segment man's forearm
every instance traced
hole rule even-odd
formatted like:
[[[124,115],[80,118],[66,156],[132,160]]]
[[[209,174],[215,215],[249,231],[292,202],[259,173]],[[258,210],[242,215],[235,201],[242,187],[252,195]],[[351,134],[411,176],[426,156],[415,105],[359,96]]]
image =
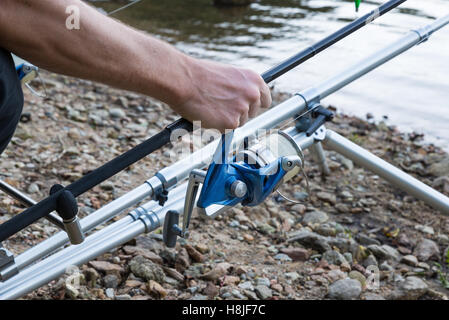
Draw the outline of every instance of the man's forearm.
[[[1,0],[0,5],[0,45],[35,64],[51,71],[101,82],[117,87],[143,93],[159,99],[172,105],[179,105],[188,93],[189,88],[190,66],[192,59],[165,43],[122,24],[103,15],[93,8],[78,0]],[[80,29],[69,30],[66,26],[67,13],[66,8],[71,5],[76,5],[80,10]]]

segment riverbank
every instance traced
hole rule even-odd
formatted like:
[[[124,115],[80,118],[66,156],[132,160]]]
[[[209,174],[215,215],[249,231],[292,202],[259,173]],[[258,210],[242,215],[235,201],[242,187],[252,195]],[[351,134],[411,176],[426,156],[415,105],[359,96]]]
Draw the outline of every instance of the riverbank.
[[[280,188],[281,193],[301,204],[292,203],[274,195],[262,205],[255,208],[236,208],[215,220],[204,220],[194,215],[191,236],[187,242],[178,242],[176,249],[167,249],[160,240],[160,233],[139,236],[136,240],[109,252],[81,267],[80,288],[67,287],[64,276],[27,295],[24,299],[447,299],[447,253],[449,245],[449,219],[423,203],[393,187],[381,179],[333,152],[326,152],[332,174],[324,180],[310,154],[306,152],[306,170],[311,186],[310,200],[304,200],[304,180],[299,176]],[[59,183],[66,185],[154,134],[178,117],[168,107],[149,98],[85,81],[59,76],[43,72],[48,98],[43,100],[26,93],[24,115],[12,143],[0,159],[0,177],[36,199],[41,199],[48,195],[50,186]],[[338,114],[329,127],[424,182],[449,196],[449,156],[440,149],[424,141],[422,135],[404,134],[384,123],[374,123],[342,114]],[[165,147],[78,199],[83,217],[135,187],[162,168],[170,164],[169,149]],[[4,245],[17,254],[57,232],[56,228],[43,220],[10,238]],[[0,223],[23,210],[19,203],[1,194]],[[289,95],[274,93],[275,102],[283,101]],[[378,285],[371,283],[373,269],[379,277]]]

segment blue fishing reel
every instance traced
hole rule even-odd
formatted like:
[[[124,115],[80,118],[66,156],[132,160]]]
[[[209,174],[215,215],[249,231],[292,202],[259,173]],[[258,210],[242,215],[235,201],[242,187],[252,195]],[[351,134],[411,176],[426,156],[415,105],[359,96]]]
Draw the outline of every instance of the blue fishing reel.
[[[193,170],[190,175],[185,200],[183,220],[183,227],[179,227],[179,213],[174,211],[168,211],[164,224],[164,240],[167,246],[172,247],[176,244],[177,236],[188,238],[188,229],[194,205],[200,185],[202,184],[201,192],[197,204],[198,212],[210,218],[214,217],[229,208],[239,204],[246,206],[256,206],[265,201],[265,199],[283,183],[295,175],[303,166],[303,157],[301,149],[290,136],[280,131],[277,131],[257,142],[251,147],[241,151],[231,158],[229,153],[233,132],[223,135],[207,172],[200,170]]]

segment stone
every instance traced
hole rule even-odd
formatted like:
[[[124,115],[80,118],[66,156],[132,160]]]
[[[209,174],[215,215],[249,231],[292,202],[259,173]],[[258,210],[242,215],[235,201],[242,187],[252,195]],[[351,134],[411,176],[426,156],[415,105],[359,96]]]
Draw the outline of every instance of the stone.
[[[237,286],[240,288],[244,290],[247,290],[254,291],[254,287],[251,282],[252,281],[246,281],[241,283]]]
[[[115,289],[118,287],[119,283],[119,278],[114,274],[107,274],[103,279],[104,287],[108,288],[112,288]]]
[[[440,251],[438,245],[433,241],[429,239],[422,239],[417,245],[414,250],[414,254],[419,260],[420,261],[425,262],[431,260],[439,260],[440,256]]]
[[[98,261],[94,260],[96,261],[90,261],[88,264],[95,269],[106,273],[113,272],[123,272],[124,270],[122,266],[105,261]]]
[[[382,296],[378,294],[374,293],[371,293],[369,292],[364,295],[364,300],[384,300],[386,299]]]
[[[110,288],[107,288],[105,291],[106,297],[111,298],[109,299],[113,299],[115,298],[115,294],[114,289]]]
[[[40,190],[39,185],[35,183],[31,183],[27,189],[27,192],[31,194],[38,193]]]
[[[434,229],[430,226],[421,225],[417,225],[416,224],[415,229],[427,234],[432,235],[434,235]]]
[[[366,285],[366,278],[363,274],[358,271],[354,271],[356,270],[349,272],[348,277],[355,280],[359,281],[363,289]]]
[[[188,244],[186,244],[185,247],[191,259],[196,262],[203,262],[205,258],[204,257],[200,252],[190,245]]]
[[[329,217],[328,216],[325,212],[319,211],[312,211],[314,212],[309,212],[304,215],[302,222],[305,225],[316,224],[320,224],[325,222],[328,221]]]
[[[378,264],[377,260],[374,255],[370,254],[362,263],[363,267],[368,268],[366,267],[373,266],[378,266]]]
[[[426,293],[428,289],[428,285],[421,279],[415,276],[411,276],[406,278],[392,294],[391,298],[401,300],[415,300],[419,298]]]
[[[131,300],[131,296],[128,294],[124,294],[122,295],[116,295],[115,298],[117,300]]]
[[[148,259],[156,263],[161,264],[163,263],[163,258],[158,255],[154,253],[147,249],[142,248],[133,246],[124,246],[123,249],[125,253],[133,255],[140,255],[147,259]]]
[[[146,259],[142,256],[137,256],[129,262],[129,266],[131,271],[135,276],[143,279],[147,281],[153,280],[159,283],[165,283],[165,273],[161,267],[150,260]]]
[[[167,294],[167,292],[163,287],[163,286],[158,283],[159,282],[153,280],[149,280],[148,285],[147,283],[149,293],[157,298],[165,298]]]
[[[175,269],[182,273],[182,272],[190,266],[190,261],[188,253],[186,249],[184,248],[182,248],[177,254],[175,260]]]
[[[202,243],[199,243],[195,245],[195,247],[200,253],[205,254],[209,252],[209,248],[206,244]]]
[[[434,176],[439,177],[449,174],[449,158],[445,158],[440,162],[434,163],[429,167],[428,172]]]
[[[112,118],[121,119],[125,117],[126,117],[126,113],[120,108],[113,108],[109,110],[109,114]]]
[[[343,255],[338,252],[334,250],[329,250],[325,252],[324,252],[322,256],[322,259],[326,260],[329,264],[337,265],[339,266],[344,263],[347,262]]]
[[[330,204],[334,205],[338,202],[337,201],[335,194],[330,193],[326,192],[317,192],[316,194],[317,198],[323,201],[330,203]]]
[[[283,248],[279,251],[287,255],[294,261],[306,261],[309,259],[310,255],[309,250],[297,247],[295,248]]]
[[[344,279],[347,277],[347,273],[342,271],[339,269],[333,269],[327,273],[327,277],[330,282],[331,283],[332,283],[339,280]]]
[[[438,234],[437,237],[438,244],[439,243],[443,245],[449,245],[449,236],[448,236],[444,234]]]
[[[362,234],[358,234],[356,238],[358,242],[362,245],[366,246],[373,245],[381,245],[380,241],[377,240],[377,239],[367,236],[369,235]]]
[[[412,266],[414,267],[418,265],[418,260],[415,256],[411,255],[407,255],[403,257],[402,258],[400,262],[401,262],[407,265]]]
[[[296,241],[303,245],[304,246],[309,247],[320,252],[321,253],[323,253],[331,249],[331,248],[327,241],[325,237],[322,236],[307,230],[303,229],[291,236],[288,240],[288,242],[292,242]]]
[[[272,284],[271,283],[269,279],[264,277],[260,277],[262,278],[257,278],[256,283],[257,281],[257,285],[263,285],[268,287]]]
[[[215,297],[219,294],[219,290],[216,285],[215,286],[212,282],[208,282],[206,286],[203,290],[203,293],[209,297],[209,299],[213,299]]]
[[[265,300],[271,298],[273,295],[272,290],[266,286],[264,285],[257,285],[255,288],[255,292],[257,295],[261,300]]]
[[[357,299],[360,295],[362,291],[362,286],[358,280],[350,279],[343,279],[335,282],[329,286],[328,293],[328,297],[331,299],[344,300],[348,300]]]
[[[246,297],[247,296],[249,300],[259,300],[257,294],[255,292],[248,290],[244,290],[243,293],[244,293]]]
[[[216,281],[221,277],[227,274],[229,269],[233,266],[228,263],[223,262],[218,264],[210,271],[200,276],[200,278],[206,280],[215,282]]]
[[[274,256],[275,261],[276,260],[288,262],[294,261],[286,254],[280,253]]]
[[[367,248],[375,257],[381,260],[399,260],[400,256],[399,252],[395,249],[387,245],[381,245],[383,246],[375,245],[369,245]]]
[[[300,214],[304,214],[306,210],[307,209],[305,205],[301,204],[297,204],[293,205],[290,209],[292,211]]]
[[[296,272],[288,272],[284,274],[285,278],[290,280],[293,281],[294,281],[300,278],[300,275]]]

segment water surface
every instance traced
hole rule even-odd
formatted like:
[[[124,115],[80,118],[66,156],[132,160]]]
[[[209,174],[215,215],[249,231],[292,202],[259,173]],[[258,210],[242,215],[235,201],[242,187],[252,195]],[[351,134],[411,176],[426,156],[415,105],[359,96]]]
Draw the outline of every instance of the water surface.
[[[247,7],[229,8],[218,8],[212,5],[212,0],[142,0],[141,2],[115,15],[119,19],[131,25],[163,38],[189,54],[251,68],[261,73],[277,63],[336,30],[356,18],[374,9],[384,1],[363,1],[360,12],[356,15],[353,0],[262,0]],[[397,125],[401,130],[425,133],[427,141],[433,142],[449,151],[449,26],[433,35],[430,41],[412,49],[384,65],[322,101],[326,104],[334,104],[340,111],[364,117],[369,112],[379,120],[385,115],[389,117],[389,123]],[[280,90],[293,93],[314,85],[344,69],[399,38],[410,30],[431,23],[435,18],[449,14],[449,0],[409,0],[398,8],[380,18],[370,25],[350,36],[301,66],[275,81],[275,85]],[[107,11],[117,8],[118,4],[112,1],[96,3]]]

